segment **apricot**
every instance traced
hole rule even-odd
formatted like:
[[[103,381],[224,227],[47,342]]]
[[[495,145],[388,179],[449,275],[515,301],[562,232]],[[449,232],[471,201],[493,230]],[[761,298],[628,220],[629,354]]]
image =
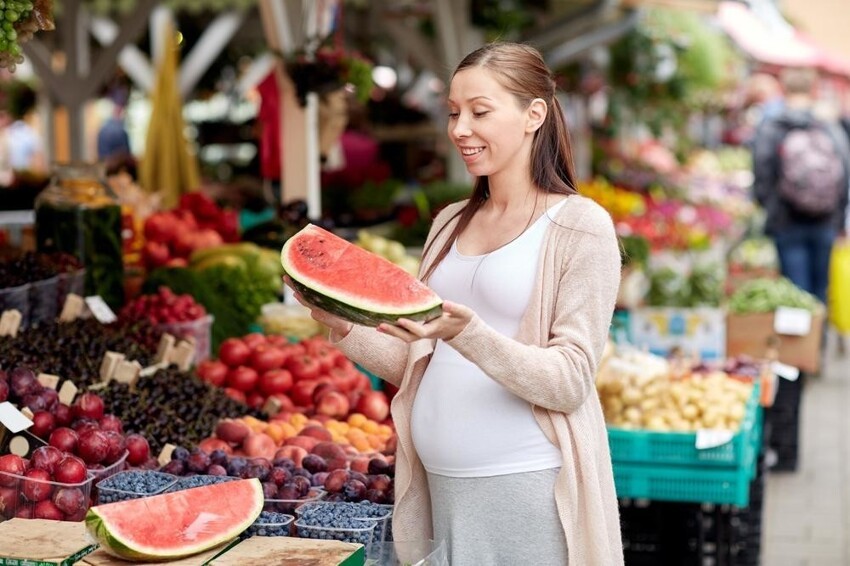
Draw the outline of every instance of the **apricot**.
[[[359,428],[365,423],[367,419],[363,414],[359,413],[352,413],[348,418],[348,423],[350,426]]]

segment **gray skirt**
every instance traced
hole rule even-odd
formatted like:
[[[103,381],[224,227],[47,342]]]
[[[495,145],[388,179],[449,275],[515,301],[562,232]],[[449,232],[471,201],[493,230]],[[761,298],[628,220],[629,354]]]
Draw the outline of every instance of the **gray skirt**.
[[[555,480],[560,468],[532,472],[477,478],[458,478],[427,473],[431,499],[434,539],[446,541],[451,566],[515,566],[527,564],[538,566],[568,566],[568,554],[565,536],[558,514],[553,493]]]

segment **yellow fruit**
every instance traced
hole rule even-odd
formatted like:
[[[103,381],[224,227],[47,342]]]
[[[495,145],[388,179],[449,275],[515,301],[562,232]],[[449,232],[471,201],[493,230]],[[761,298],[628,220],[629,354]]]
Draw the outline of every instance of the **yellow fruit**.
[[[368,420],[360,427],[364,432],[372,434],[377,433],[379,429],[379,425],[376,421]]]
[[[348,419],[348,423],[350,426],[360,428],[368,419],[363,414],[357,413],[352,413]]]

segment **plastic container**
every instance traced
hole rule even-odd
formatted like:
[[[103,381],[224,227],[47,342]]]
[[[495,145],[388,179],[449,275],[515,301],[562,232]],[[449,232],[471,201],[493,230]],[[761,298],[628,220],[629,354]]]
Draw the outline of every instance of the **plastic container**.
[[[82,521],[90,505],[93,479],[90,475],[83,483],[67,484],[51,481],[42,481],[0,471],[0,521],[14,517],[29,518],[45,518],[70,521]],[[53,502],[59,502],[58,506]]]
[[[149,470],[132,470],[119,472],[97,483],[97,504],[102,504],[146,497],[163,493],[173,486],[179,480],[175,475]],[[142,481],[144,485],[144,490],[132,491],[118,488],[125,480],[136,479]]]
[[[85,288],[85,283],[86,269],[80,269],[74,271],[61,273],[58,277],[57,290],[57,313],[60,313],[65,303],[67,296],[72,293],[84,298]]]
[[[205,360],[209,359],[211,353],[212,325],[214,321],[214,316],[209,314],[199,319],[191,321],[172,323],[162,323],[156,326],[163,332],[170,334],[181,340],[194,340],[195,344],[195,349],[194,364],[196,365]]]
[[[40,193],[35,202],[36,248],[41,252],[66,252],[78,258],[86,268],[85,295],[99,295],[116,311],[124,302],[123,284],[124,276],[122,229],[122,211],[117,197],[104,181],[103,166],[96,164],[73,163],[56,165],[50,185]]]
[[[318,501],[299,506],[295,511],[296,517],[310,524],[311,514],[327,509],[335,509],[335,515],[349,518],[358,519],[375,523],[374,542],[382,543],[388,540],[387,536],[391,527],[392,513],[392,508],[387,509],[387,506],[374,504],[364,503],[332,502]]]
[[[58,315],[57,310],[59,286],[59,275],[39,281],[34,282],[30,284],[30,311],[29,324],[52,323]]]
[[[4,311],[14,309],[19,311],[22,316],[20,328],[25,328],[28,326],[30,314],[30,284],[26,284],[15,287],[0,289],[0,314]]]
[[[190,476],[181,477],[170,487],[165,492],[175,492],[193,488],[203,485],[210,485],[232,481],[239,479],[234,477],[228,476],[200,475]]]
[[[88,469],[89,473],[95,480],[95,484],[123,470],[124,470],[126,460],[130,452],[126,450],[125,451],[122,456],[115,462],[102,468]]]
[[[292,340],[298,341],[326,332],[327,328],[311,318],[309,309],[299,304],[267,303],[261,307],[261,314],[258,321],[263,333],[270,334],[282,335]]]
[[[449,566],[447,548],[443,541],[436,543],[432,540],[425,541],[383,542],[374,542],[367,550],[365,566],[398,566],[414,564],[418,566]]]
[[[307,496],[299,499],[265,499],[264,510],[289,514],[293,514],[299,506],[309,503],[322,500],[325,496],[326,492],[319,488],[311,488]]]
[[[245,531],[244,536],[290,536],[291,532],[291,526],[295,519],[292,515],[281,513],[263,511],[256,521]]]
[[[374,533],[376,526],[375,521],[365,521],[357,519],[352,519],[352,524],[357,526],[346,528],[341,528],[325,527],[307,524],[302,520],[295,520],[296,533],[298,537],[303,538],[325,540],[335,540],[345,542],[355,543],[365,545],[367,556],[374,541]]]

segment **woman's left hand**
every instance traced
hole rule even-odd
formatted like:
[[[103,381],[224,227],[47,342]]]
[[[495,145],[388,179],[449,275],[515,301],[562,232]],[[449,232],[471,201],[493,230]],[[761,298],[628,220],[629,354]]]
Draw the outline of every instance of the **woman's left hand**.
[[[425,323],[416,322],[408,319],[399,319],[395,325],[386,323],[381,324],[376,328],[379,332],[396,337],[410,343],[422,339],[435,339],[450,340],[459,334],[466,326],[474,316],[474,312],[466,306],[446,301],[442,306],[442,315]]]

